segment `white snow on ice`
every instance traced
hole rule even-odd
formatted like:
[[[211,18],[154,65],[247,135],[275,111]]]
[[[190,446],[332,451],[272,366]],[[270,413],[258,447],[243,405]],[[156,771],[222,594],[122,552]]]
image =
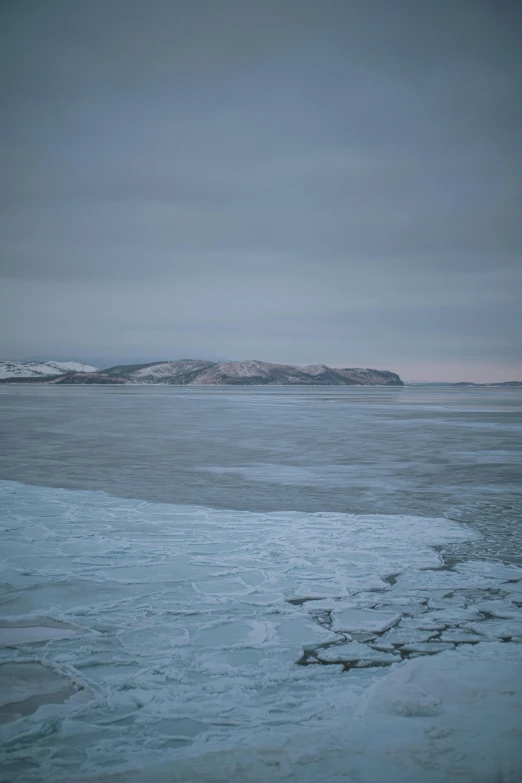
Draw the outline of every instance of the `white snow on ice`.
[[[60,781],[239,783],[274,781],[297,783],[410,783],[447,781],[491,781],[501,774],[506,782],[518,779],[522,770],[522,593],[522,568],[494,562],[470,561],[448,570],[434,546],[473,539],[479,534],[450,520],[418,517],[289,512],[256,513],[118,499],[98,492],[42,488],[0,481],[2,540],[0,598],[0,684],[3,688],[0,766],[6,779],[24,783]]]

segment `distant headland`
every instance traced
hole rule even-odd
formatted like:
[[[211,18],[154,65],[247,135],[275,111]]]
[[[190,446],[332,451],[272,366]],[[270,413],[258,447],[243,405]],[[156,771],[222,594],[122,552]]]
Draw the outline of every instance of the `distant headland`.
[[[0,382],[46,383],[61,384],[157,384],[180,385],[329,385],[358,386],[404,386],[398,374],[389,371],[364,368],[332,368],[322,364],[303,366],[271,363],[256,360],[217,362],[187,359],[187,360],[153,362],[144,364],[122,365],[101,369],[76,362],[0,362]]]

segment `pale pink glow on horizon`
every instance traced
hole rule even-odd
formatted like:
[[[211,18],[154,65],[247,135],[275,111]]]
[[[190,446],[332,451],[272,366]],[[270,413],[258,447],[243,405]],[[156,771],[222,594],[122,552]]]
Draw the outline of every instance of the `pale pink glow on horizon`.
[[[457,382],[492,383],[514,381],[522,381],[522,363],[504,362],[493,363],[477,362],[442,361],[436,362],[432,361],[418,362],[413,360],[408,362],[390,359],[390,360],[368,362],[346,361],[337,361],[325,362],[332,367],[369,367],[380,370],[388,370],[399,374],[403,382]]]
[[[389,369],[399,374],[403,381],[440,382],[458,382],[462,381],[478,383],[490,383],[510,381],[522,381],[522,364],[509,363],[457,362],[408,362],[398,361],[394,363],[390,363],[390,367],[379,367],[375,369]]]

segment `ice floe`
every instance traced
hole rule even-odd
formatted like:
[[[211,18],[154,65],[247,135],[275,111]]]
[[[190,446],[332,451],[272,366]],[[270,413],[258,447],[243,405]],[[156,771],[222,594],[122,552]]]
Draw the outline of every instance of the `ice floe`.
[[[0,722],[4,723],[30,715],[43,706],[51,704],[60,704],[67,701],[78,692],[78,685],[69,678],[57,672],[56,668],[45,666],[36,661],[23,661],[19,662],[0,663]],[[87,691],[84,695],[88,698],[90,695]]]
[[[393,614],[377,610],[367,609],[369,610],[347,608],[333,613],[332,629],[338,632],[372,632],[379,633],[384,631],[397,623],[401,617],[400,613]]]
[[[0,598],[0,684],[5,685],[1,762],[8,780],[26,783],[54,781],[197,781],[318,783],[356,780],[360,783],[436,783],[451,778],[484,782],[522,770],[518,728],[522,716],[521,567],[477,560],[448,565],[433,547],[477,538],[476,532],[451,520],[419,517],[290,512],[255,513],[123,500],[100,493],[49,489],[0,481],[3,540]]]

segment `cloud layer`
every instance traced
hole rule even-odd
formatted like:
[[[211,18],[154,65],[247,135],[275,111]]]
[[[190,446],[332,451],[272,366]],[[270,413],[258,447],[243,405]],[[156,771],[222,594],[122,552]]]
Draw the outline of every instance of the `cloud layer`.
[[[72,356],[86,359],[239,358],[386,366],[409,375],[522,376],[520,294],[522,289],[521,152],[522,17],[518,3],[509,1],[355,0],[268,0],[251,2],[100,0],[88,2],[4,2],[1,27],[2,186],[0,197],[2,354],[15,358]]]

